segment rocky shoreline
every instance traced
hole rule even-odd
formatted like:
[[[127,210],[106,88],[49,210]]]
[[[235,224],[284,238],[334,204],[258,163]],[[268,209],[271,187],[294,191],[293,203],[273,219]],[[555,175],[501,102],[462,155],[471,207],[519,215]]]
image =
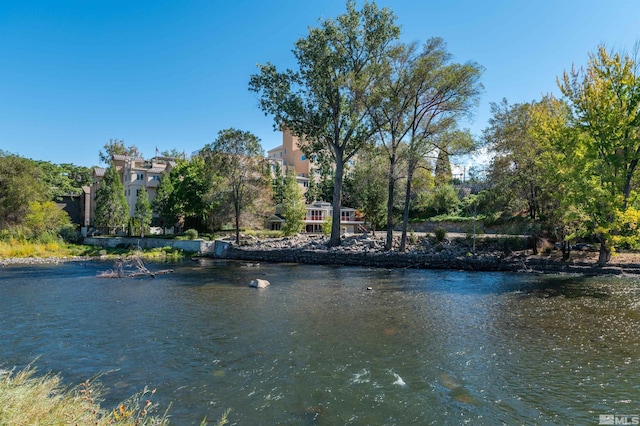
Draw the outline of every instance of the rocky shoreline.
[[[558,252],[550,251],[543,255],[532,256],[531,250],[521,249],[512,250],[508,247],[526,246],[526,240],[511,238],[506,244],[504,239],[486,238],[477,242],[476,251],[472,250],[471,242],[464,238],[447,240],[439,242],[427,237],[414,239],[403,254],[396,250],[384,251],[384,239],[380,235],[376,238],[364,234],[360,236],[344,237],[339,247],[327,247],[328,238],[323,236],[312,236],[302,235],[286,238],[265,240],[253,239],[245,240],[239,245],[231,244],[224,253],[222,258],[255,262],[294,263],[320,264],[390,268],[444,269],[449,270],[522,272],[531,273],[560,273],[590,275],[640,275],[640,256],[623,254],[617,256],[608,264],[602,267],[596,263],[597,254],[586,252],[574,252],[571,259],[567,262],[562,261]],[[398,246],[400,241],[395,241],[394,247]]]
[[[394,250],[384,251],[384,238],[380,233],[376,238],[367,234],[344,237],[339,247],[327,247],[328,237],[302,234],[297,236],[271,239],[244,238],[240,245],[231,243],[221,256],[201,253],[200,257],[211,257],[254,262],[322,264],[329,265],[360,266],[384,268],[406,268],[477,271],[498,271],[528,273],[561,273],[587,275],[611,275],[640,276],[640,254],[624,253],[616,255],[609,264],[603,266],[597,265],[597,252],[573,252],[569,262],[562,262],[558,250],[535,256],[522,247],[526,245],[526,239],[516,237],[498,238],[494,237],[477,239],[476,250],[472,250],[472,242],[464,238],[454,238],[438,242],[428,237],[412,238],[404,254],[396,250],[400,240],[394,241]],[[0,266],[53,264],[78,261],[102,260],[101,257],[72,256],[59,258],[10,258],[0,259]]]

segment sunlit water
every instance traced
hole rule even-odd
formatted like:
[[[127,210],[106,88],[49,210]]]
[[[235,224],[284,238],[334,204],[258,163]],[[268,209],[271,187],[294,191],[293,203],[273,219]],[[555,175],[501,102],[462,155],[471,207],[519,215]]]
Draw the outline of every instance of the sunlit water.
[[[102,372],[101,382],[109,389],[104,406],[111,406],[146,386],[157,389],[157,398],[164,408],[170,403],[174,425],[197,424],[205,417],[216,420],[228,408],[231,424],[254,425],[288,424],[349,425],[467,424],[598,424],[598,414],[640,414],[640,281],[628,278],[584,278],[576,277],[266,264],[250,267],[240,262],[188,261],[170,265],[151,265],[151,269],[175,268],[175,273],[154,278],[122,279],[96,278],[96,274],[112,265],[96,262],[0,269],[0,367],[23,367],[33,361],[40,371],[60,372],[68,385],[75,385]],[[265,278],[273,284],[262,290],[247,287],[252,278]]]

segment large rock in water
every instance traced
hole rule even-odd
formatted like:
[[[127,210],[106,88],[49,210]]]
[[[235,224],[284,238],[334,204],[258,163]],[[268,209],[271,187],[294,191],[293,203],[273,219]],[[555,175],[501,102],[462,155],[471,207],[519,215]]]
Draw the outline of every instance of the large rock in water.
[[[259,288],[265,288],[269,286],[270,284],[270,282],[266,280],[260,279],[253,279],[249,284],[250,287]]]

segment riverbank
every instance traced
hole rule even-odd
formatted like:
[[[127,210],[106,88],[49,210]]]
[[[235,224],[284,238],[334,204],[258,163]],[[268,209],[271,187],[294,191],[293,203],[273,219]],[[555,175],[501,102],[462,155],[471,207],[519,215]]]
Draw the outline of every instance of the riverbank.
[[[340,246],[331,248],[327,247],[328,237],[301,235],[287,238],[264,240],[253,239],[244,241],[241,245],[231,244],[221,257],[228,259],[258,262],[324,264],[389,268],[405,268],[542,273],[564,273],[588,275],[640,275],[640,255],[635,253],[621,253],[616,255],[609,264],[603,266],[597,265],[597,253],[591,252],[573,251],[569,261],[563,262],[559,251],[552,250],[540,255],[533,255],[531,250],[523,249],[527,241],[519,237],[487,238],[476,241],[476,250],[473,252],[473,242],[465,238],[457,238],[438,242],[429,237],[413,238],[404,253],[394,250],[384,251],[384,240],[382,236],[373,237],[365,234],[343,238]],[[396,240],[394,247],[399,244]]]

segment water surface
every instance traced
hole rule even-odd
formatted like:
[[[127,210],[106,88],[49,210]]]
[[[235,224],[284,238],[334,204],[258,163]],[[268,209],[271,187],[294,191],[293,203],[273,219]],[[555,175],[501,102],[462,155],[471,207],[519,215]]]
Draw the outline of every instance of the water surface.
[[[640,288],[638,279],[530,275],[268,264],[248,267],[245,263],[210,260],[169,265],[177,272],[152,279],[100,279],[95,275],[113,265],[99,262],[0,268],[0,362],[3,367],[23,367],[34,360],[40,371],[60,372],[67,383],[74,385],[103,372],[100,380],[109,390],[105,403],[109,407],[146,386],[157,388],[159,401],[165,407],[172,402],[173,424],[199,424],[203,417],[216,420],[229,407],[231,424],[405,425],[410,424],[597,424],[599,414],[640,414]],[[273,284],[262,291],[247,287],[252,278],[265,278]],[[151,265],[150,269],[165,269],[168,265]]]

